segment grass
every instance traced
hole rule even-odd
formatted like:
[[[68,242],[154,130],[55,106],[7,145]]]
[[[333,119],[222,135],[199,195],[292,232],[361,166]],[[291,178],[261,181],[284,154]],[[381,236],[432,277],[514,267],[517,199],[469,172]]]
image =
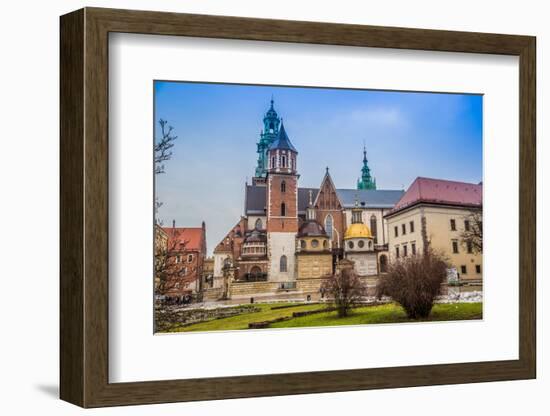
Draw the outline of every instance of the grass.
[[[271,307],[278,306],[287,305],[287,303],[275,303],[271,304],[254,304],[261,309],[259,312],[247,313],[240,315],[203,322],[186,326],[173,326],[168,332],[181,332],[204,331],[227,330],[233,330],[248,329],[248,324],[254,322],[258,322],[270,320],[282,317],[292,316],[292,312],[320,309],[324,309],[326,305],[312,304],[308,305],[298,304],[294,307],[272,310]]]
[[[269,328],[310,327],[348,325],[360,325],[369,324],[392,323],[419,322],[417,320],[412,320],[407,317],[404,311],[399,305],[393,304],[388,304],[379,306],[363,307],[352,310],[349,316],[345,318],[339,318],[336,312],[329,312],[310,315],[272,324]],[[455,304],[438,304],[434,306],[430,315],[425,321],[440,321],[461,320],[482,319],[482,303],[457,303]]]
[[[352,311],[348,317],[339,319],[336,312],[325,312],[292,319],[275,323],[269,326],[273,328],[310,327],[327,326],[376,324],[383,323],[395,323],[416,322],[418,321],[408,319],[402,308],[395,304],[381,305],[357,308]],[[261,311],[184,326],[176,326],[171,328],[169,332],[213,331],[218,330],[234,330],[247,329],[249,323],[271,320],[276,318],[292,316],[292,312],[325,309],[325,305],[314,304],[310,305],[298,305],[288,308],[272,310],[271,308],[282,304],[257,304]],[[458,303],[456,304],[439,304],[435,305],[430,316],[426,321],[441,321],[482,319],[482,303]]]

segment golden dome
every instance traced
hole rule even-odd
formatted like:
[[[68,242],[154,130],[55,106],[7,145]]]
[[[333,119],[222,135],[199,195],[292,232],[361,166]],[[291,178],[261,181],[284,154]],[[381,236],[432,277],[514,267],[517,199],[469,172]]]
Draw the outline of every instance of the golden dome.
[[[346,231],[343,239],[360,238],[372,238],[372,235],[370,230],[369,227],[362,223],[354,223],[349,226]]]

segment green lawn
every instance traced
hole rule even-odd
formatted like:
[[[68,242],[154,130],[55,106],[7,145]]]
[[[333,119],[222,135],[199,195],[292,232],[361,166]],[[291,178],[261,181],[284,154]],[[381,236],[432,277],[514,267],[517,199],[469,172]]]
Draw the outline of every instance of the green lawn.
[[[418,322],[415,320],[408,319],[404,311],[399,305],[393,304],[359,308],[352,310],[349,316],[345,318],[339,318],[336,312],[331,312],[315,314],[272,324],[270,328],[308,327],[327,326],[391,323]],[[457,320],[482,319],[482,303],[458,303],[456,304],[438,304],[434,306],[430,315],[426,321],[442,321]]]
[[[308,305],[298,304],[298,306],[272,310],[270,309],[275,306],[289,305],[285,303],[274,304],[254,304],[262,310],[260,312],[248,313],[232,317],[217,319],[205,322],[194,324],[187,326],[173,327],[169,332],[211,331],[218,330],[231,330],[248,329],[248,324],[254,322],[258,322],[270,320],[282,317],[292,316],[292,313],[296,311],[302,311],[327,308],[321,304],[312,304]]]
[[[314,314],[272,324],[270,328],[306,327],[390,323],[415,322],[414,320],[409,320],[401,307],[395,304],[383,305],[357,308],[352,311],[348,317],[339,319],[336,312],[330,312]],[[261,311],[232,317],[213,320],[187,326],[173,327],[169,332],[211,331],[220,330],[232,330],[247,329],[249,323],[271,320],[276,318],[292,316],[292,312],[299,311],[323,309],[325,305],[316,304],[308,305],[298,305],[294,307],[274,310],[270,309],[276,304],[257,304]],[[438,321],[482,319],[482,303],[459,303],[457,304],[439,304],[434,306],[428,321]]]

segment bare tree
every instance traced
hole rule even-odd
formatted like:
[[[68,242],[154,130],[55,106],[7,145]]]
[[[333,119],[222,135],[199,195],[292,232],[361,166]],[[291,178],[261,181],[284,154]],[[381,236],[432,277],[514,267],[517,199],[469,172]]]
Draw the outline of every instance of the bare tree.
[[[159,122],[161,129],[161,137],[156,140],[154,145],[155,157],[155,174],[165,173],[163,161],[164,162],[171,159],[172,155],[172,149],[174,145],[174,142],[177,138],[177,136],[173,135],[173,127],[168,125],[168,123],[166,120],[160,119]]]
[[[165,173],[165,167],[163,162],[171,159],[172,155],[172,149],[177,136],[173,135],[173,127],[168,125],[167,120],[160,119],[159,122],[161,130],[161,137],[155,140],[154,149],[155,174],[160,174]],[[154,208],[156,225],[162,225],[162,221],[158,217],[159,208],[164,204],[159,200],[158,196],[155,196]]]
[[[332,297],[338,313],[339,317],[347,317],[351,307],[359,302],[366,294],[366,286],[357,275],[353,269],[349,268],[344,268],[327,279],[321,286],[321,291],[328,293]]]
[[[472,210],[469,214],[464,217],[465,228],[460,235],[461,242],[467,247],[471,247],[474,253],[481,253],[483,250],[483,218],[481,210]]]
[[[380,276],[377,285],[377,297],[389,296],[396,302],[400,304],[411,319],[425,318],[429,316],[436,297],[440,294],[441,286],[447,274],[448,263],[445,258],[429,249],[423,254],[404,257],[390,263],[388,273]]]
[[[155,276],[156,280],[155,289],[156,293],[162,295],[169,293],[180,285],[185,274],[185,269],[181,264],[183,261],[183,255],[188,241],[180,241],[178,238],[179,232],[172,228],[166,244],[161,244],[160,239],[156,239],[155,246]]]

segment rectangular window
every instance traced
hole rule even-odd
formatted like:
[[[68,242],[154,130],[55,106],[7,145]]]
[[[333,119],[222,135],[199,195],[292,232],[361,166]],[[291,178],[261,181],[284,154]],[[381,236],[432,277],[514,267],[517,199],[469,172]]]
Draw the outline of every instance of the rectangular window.
[[[411,253],[413,256],[416,255],[416,245],[413,241],[413,243],[411,243]]]
[[[479,274],[481,273],[481,265],[477,265],[475,266],[476,270],[476,273]]]
[[[463,274],[467,274],[467,269],[466,265],[461,265],[461,273]]]
[[[457,240],[453,240],[452,243],[452,252],[455,254],[459,252],[458,246],[458,242]]]
[[[413,233],[414,231],[414,221],[410,221],[410,232]]]
[[[472,242],[468,241],[467,244],[467,252],[471,254],[472,252],[473,254],[473,249]]]
[[[402,224],[402,234],[405,235],[406,233],[406,224]]]
[[[408,252],[408,248],[407,245],[404,245],[403,248],[403,257],[407,257]]]
[[[399,247],[397,247],[395,248],[396,254],[396,258],[399,258]]]
[[[451,219],[450,222],[451,231],[456,231],[456,223],[455,219]]]
[[[193,260],[193,255],[191,254],[188,255],[188,260],[187,260],[190,264]]]
[[[396,225],[394,228],[395,237],[398,237],[398,228]]]
[[[470,222],[469,220],[465,220],[464,223],[464,227],[465,231],[470,231]]]
[[[177,264],[181,262],[181,256],[179,255],[177,255],[175,259],[175,263],[177,263]]]

